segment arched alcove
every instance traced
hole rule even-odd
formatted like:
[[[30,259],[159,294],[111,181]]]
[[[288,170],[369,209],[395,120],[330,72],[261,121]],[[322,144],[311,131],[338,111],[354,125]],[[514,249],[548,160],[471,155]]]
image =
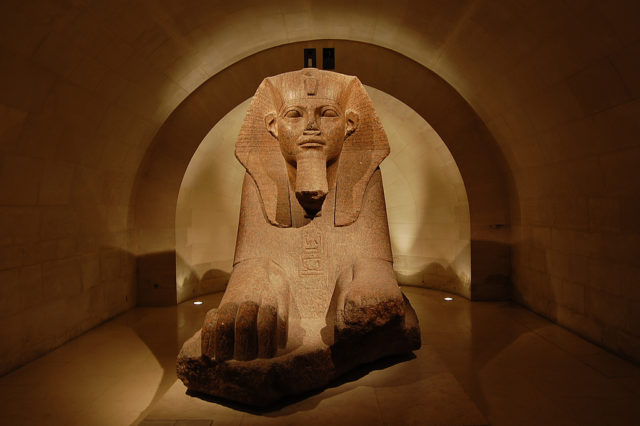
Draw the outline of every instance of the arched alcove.
[[[441,138],[422,117],[405,104],[392,96],[374,88],[366,87],[389,139],[391,154],[381,165],[383,176],[395,271],[400,283],[446,290],[469,297],[470,291],[470,241],[469,208],[464,184],[454,159]],[[248,99],[235,107],[218,122],[205,137],[190,161],[181,184],[176,211],[176,290],[178,301],[224,289],[232,269],[244,169],[234,157],[234,149],[237,135],[249,105]]]
[[[302,47],[335,47],[338,71],[354,74],[410,105],[442,135],[460,134],[446,139],[468,187],[471,224],[473,292],[505,288],[499,284],[511,273],[516,300],[615,351],[639,359],[637,294],[640,186],[636,170],[640,155],[637,123],[640,99],[638,2],[411,1],[325,2],[242,1],[82,2],[43,1],[36,4],[9,0],[1,2],[0,90],[2,243],[0,258],[4,274],[5,328],[2,372],[40,354],[135,304],[135,280],[139,278],[140,304],[175,304],[175,205],[181,177],[198,143],[225,113],[251,95],[263,76],[301,67]],[[506,185],[511,185],[511,229],[494,227],[510,223],[503,206]],[[513,235],[512,273],[507,248],[508,235]],[[488,126],[492,137],[473,123]],[[508,172],[499,157],[507,158]]]
[[[471,284],[466,295],[474,299],[505,297],[509,292],[510,257],[509,246],[509,207],[508,184],[511,178],[489,132],[473,110],[457,91],[429,69],[396,52],[376,45],[342,40],[320,40],[282,45],[257,53],[236,63],[215,75],[188,96],[164,123],[154,138],[137,175],[133,202],[132,245],[138,255],[138,304],[176,304],[175,210],[181,181],[194,152],[211,129],[230,110],[251,96],[264,77],[300,68],[299,55],[303,48],[333,46],[336,50],[337,71],[358,76],[364,84],[375,87],[405,103],[428,122],[443,140],[454,158],[464,182],[469,204],[470,228]]]

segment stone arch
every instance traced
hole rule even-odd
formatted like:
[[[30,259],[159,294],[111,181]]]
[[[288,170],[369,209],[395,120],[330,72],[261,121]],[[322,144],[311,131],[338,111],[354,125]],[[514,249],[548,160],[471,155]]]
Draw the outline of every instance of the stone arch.
[[[492,136],[473,109],[457,91],[436,74],[422,65],[392,50],[372,44],[343,40],[317,40],[287,44],[261,51],[237,62],[213,76],[194,91],[175,109],[156,134],[138,171],[132,198],[131,236],[132,246],[137,254],[138,304],[176,304],[175,273],[175,208],[182,178],[193,154],[210,129],[231,109],[252,95],[264,77],[300,68],[303,47],[334,47],[336,51],[336,71],[358,76],[362,82],[392,95],[412,108],[426,120],[442,138],[456,161],[466,187],[470,213],[471,243],[471,288],[465,296],[474,299],[505,297],[509,290],[510,259],[509,248],[509,190],[511,175]]]

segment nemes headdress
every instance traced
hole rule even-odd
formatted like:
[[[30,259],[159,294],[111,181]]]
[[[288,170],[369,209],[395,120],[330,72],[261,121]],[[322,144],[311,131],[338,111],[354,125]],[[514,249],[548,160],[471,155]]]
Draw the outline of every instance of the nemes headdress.
[[[359,126],[344,142],[338,165],[336,189],[334,225],[339,226],[350,225],[358,218],[362,204],[365,190],[372,174],[389,152],[388,140],[370,99],[358,78],[328,71],[307,68],[302,70],[282,74],[264,79],[256,91],[242,126],[236,146],[236,156],[257,184],[267,218],[271,224],[281,227],[290,227],[292,223],[290,206],[289,187],[285,162],[278,141],[269,133],[265,124],[265,116],[270,113],[278,112],[287,101],[312,97],[329,99],[339,104],[344,111],[351,110],[359,115]]]

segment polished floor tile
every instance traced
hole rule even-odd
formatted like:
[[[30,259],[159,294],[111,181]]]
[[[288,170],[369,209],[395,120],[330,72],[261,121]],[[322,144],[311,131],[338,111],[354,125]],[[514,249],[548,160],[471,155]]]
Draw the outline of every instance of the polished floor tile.
[[[180,426],[278,424],[369,424],[374,425],[421,424],[564,425],[633,425],[640,416],[640,368],[523,308],[508,302],[471,302],[458,297],[446,302],[444,293],[405,286],[405,292],[418,313],[424,345],[414,356],[385,360],[365,367],[326,389],[266,412],[252,412],[187,396],[183,384],[175,379],[175,361],[180,345],[198,329],[206,311],[219,303],[221,294],[205,296],[201,306],[187,302],[175,307],[134,309],[69,342],[56,350],[0,378],[0,425],[131,425]]]
[[[411,355],[393,357],[358,368],[327,388],[293,400],[270,409],[258,411],[236,406],[234,413],[243,413],[240,419],[228,418],[228,408],[221,404],[214,404],[186,394],[186,387],[178,381],[164,397],[154,405],[147,417],[147,421],[174,420],[186,417],[193,419],[212,419],[217,423],[248,425],[261,424],[288,425],[363,425],[412,424],[437,425],[460,424],[471,425],[486,425],[487,421],[431,347],[425,346]]]

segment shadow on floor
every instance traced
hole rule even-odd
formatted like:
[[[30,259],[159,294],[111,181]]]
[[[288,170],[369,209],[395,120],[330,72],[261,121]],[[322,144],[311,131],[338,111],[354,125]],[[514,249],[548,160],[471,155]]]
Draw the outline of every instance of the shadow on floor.
[[[188,390],[187,395],[198,398],[204,401],[216,403],[235,410],[256,415],[268,417],[279,417],[300,411],[307,411],[316,407],[322,400],[322,398],[310,398],[332,389],[336,392],[330,392],[326,397],[332,397],[339,393],[347,391],[356,386],[355,382],[366,376],[373,371],[383,370],[398,364],[409,361],[417,357],[412,353],[397,355],[384,358],[358,367],[346,373],[332,381],[329,385],[318,389],[302,393],[298,395],[286,397],[271,406],[264,408],[258,408],[218,398],[202,393]],[[337,388],[350,383],[354,385],[342,388],[338,392]],[[410,383],[412,378],[407,378]],[[298,404],[294,409],[294,404]],[[300,404],[302,401],[307,403]]]
[[[223,294],[219,293],[198,298],[203,301],[203,305],[194,305],[192,301],[187,301],[176,306],[162,307],[147,307],[139,308],[142,312],[140,318],[130,326],[141,340],[150,350],[163,370],[162,377],[153,397],[148,405],[141,413],[133,424],[138,424],[147,414],[151,408],[169,389],[177,381],[176,370],[176,360],[180,349],[185,341],[190,337],[200,328],[205,315],[208,310],[217,307]],[[155,312],[160,310],[167,311],[162,315],[148,315],[148,313]],[[173,340],[173,345],[166,343]]]

